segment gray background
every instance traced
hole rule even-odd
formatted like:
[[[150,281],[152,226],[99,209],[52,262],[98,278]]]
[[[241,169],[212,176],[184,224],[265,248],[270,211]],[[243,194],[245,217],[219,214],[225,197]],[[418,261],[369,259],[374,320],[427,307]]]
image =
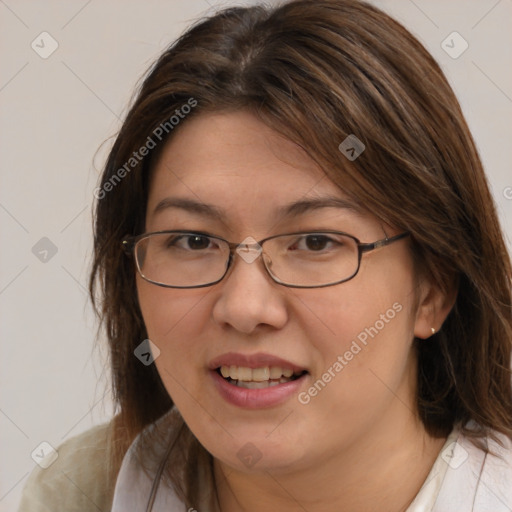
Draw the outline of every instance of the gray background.
[[[2,465],[0,471],[0,510],[15,510],[26,478],[35,465],[30,454],[43,440],[56,447],[65,440],[113,416],[105,349],[94,350],[96,323],[88,302],[86,290],[91,251],[91,205],[101,166],[138,79],[155,57],[197,17],[232,2],[218,2],[202,0],[56,1],[0,0],[0,48],[2,63],[0,74],[1,178],[0,199],[1,254],[0,275],[0,335],[2,355],[0,359],[0,421]],[[512,232],[511,114],[512,109],[511,34],[507,20],[512,18],[512,0],[386,0],[373,2],[392,14],[420,39],[443,67],[459,98],[483,159],[509,244]],[[467,50],[455,60],[440,45],[455,30],[470,44]],[[51,41],[38,36],[46,30],[60,46],[45,60],[31,47],[32,41],[47,52]],[[460,49],[461,40],[448,38],[452,53]],[[50,239],[54,254],[44,237]]]

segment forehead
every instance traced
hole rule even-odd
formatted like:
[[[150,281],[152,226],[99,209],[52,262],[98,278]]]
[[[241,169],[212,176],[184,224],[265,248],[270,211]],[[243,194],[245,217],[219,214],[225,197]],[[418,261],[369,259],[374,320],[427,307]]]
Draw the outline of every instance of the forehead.
[[[302,148],[283,137],[245,110],[231,113],[202,114],[187,120],[173,136],[163,150],[153,170],[148,201],[148,217],[152,215],[168,197],[190,200],[215,206],[241,219],[268,219],[276,214],[278,208],[293,202],[326,197],[348,200],[347,196],[332,182]]]
[[[220,178],[228,176],[231,178],[264,177],[261,184],[270,180],[269,187],[286,180],[290,186],[300,176],[299,185],[303,183],[311,186],[324,177],[323,172],[300,147],[283,137],[261,122],[251,113],[244,111],[229,113],[203,114],[185,121],[185,123],[169,141],[163,151],[155,167],[155,179],[163,178],[170,185],[173,181],[166,180],[164,174],[170,174],[176,182],[181,178],[188,182],[208,180],[213,184]]]

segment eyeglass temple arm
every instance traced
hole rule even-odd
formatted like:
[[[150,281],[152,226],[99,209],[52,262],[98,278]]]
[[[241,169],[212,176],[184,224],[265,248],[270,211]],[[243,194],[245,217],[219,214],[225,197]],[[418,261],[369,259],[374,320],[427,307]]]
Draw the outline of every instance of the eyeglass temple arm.
[[[361,252],[368,252],[378,248],[383,247],[410,235],[410,232],[404,232],[389,238],[387,236],[386,238],[372,243],[362,243],[358,244]]]

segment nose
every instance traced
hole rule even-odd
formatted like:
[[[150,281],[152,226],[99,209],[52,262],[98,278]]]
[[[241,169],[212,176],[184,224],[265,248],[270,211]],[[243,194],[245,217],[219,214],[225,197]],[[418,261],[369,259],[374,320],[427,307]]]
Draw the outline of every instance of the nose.
[[[214,305],[213,316],[215,322],[225,327],[229,326],[245,334],[250,334],[263,326],[279,329],[285,325],[288,319],[288,315],[283,287],[275,283],[268,274],[263,265],[261,248],[253,246],[249,251],[246,247],[241,247],[233,255],[233,261],[227,275],[219,284],[220,288],[220,293]]]

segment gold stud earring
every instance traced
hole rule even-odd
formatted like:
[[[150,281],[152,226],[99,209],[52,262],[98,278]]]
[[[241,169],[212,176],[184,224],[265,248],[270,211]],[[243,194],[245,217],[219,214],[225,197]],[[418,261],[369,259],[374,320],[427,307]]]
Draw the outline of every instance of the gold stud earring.
[[[436,330],[433,326],[431,329],[431,330],[433,336],[436,332]]]

